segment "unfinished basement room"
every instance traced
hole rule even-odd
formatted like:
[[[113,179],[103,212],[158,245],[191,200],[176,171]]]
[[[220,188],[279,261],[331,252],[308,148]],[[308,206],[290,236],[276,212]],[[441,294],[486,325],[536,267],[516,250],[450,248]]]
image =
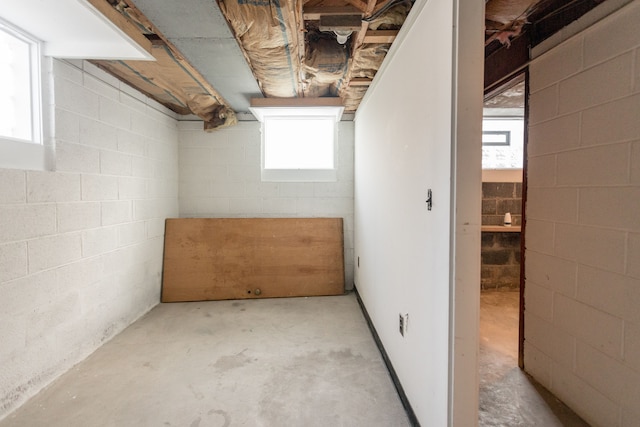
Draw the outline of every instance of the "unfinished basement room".
[[[0,427],[189,426],[501,427],[554,426],[640,427],[640,0],[18,0],[0,6]]]

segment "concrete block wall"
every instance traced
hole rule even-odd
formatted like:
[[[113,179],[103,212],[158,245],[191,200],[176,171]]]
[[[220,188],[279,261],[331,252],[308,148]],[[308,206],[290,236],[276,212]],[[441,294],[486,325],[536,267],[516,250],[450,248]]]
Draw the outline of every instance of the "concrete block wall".
[[[520,233],[510,232],[489,232],[483,231],[481,247],[481,290],[518,290],[520,285]],[[522,182],[482,182],[482,225],[503,225],[505,213],[510,212],[512,219],[512,225],[517,226],[521,225],[522,211]]]
[[[505,213],[510,212],[512,219],[512,225],[521,225],[522,197],[522,182],[483,182],[482,187],[482,225],[503,225]]]
[[[640,426],[640,333],[640,169],[640,6],[640,1],[636,0],[536,59],[530,67],[530,112],[526,249],[525,369],[593,426]]]
[[[520,233],[514,232],[489,232],[483,231],[481,238],[481,290],[518,290],[520,286],[520,257],[521,253],[520,240]]]
[[[177,124],[174,114],[86,62],[53,60],[54,95],[53,100],[56,171],[0,170],[0,368],[0,418],[89,354],[159,302],[163,250],[164,218],[178,215]]]
[[[208,133],[202,133],[202,122],[179,122],[179,164],[180,176],[179,199],[181,217],[342,217],[344,222],[345,258],[345,276],[347,290],[353,287],[353,274],[354,150],[353,122],[343,122],[339,123],[338,148],[338,180],[334,182],[261,182],[261,135],[259,122],[241,122],[237,126]]]

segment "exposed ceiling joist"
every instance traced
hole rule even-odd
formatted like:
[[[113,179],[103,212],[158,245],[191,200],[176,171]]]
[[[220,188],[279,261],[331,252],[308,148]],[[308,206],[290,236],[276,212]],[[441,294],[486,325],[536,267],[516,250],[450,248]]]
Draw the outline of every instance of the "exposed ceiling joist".
[[[134,24],[127,19],[109,4],[103,0],[88,0],[88,2],[120,29],[130,37],[137,43],[148,51],[150,51],[150,42],[137,28]]]
[[[389,43],[389,44],[393,43],[399,32],[398,30],[368,30],[365,34],[363,41],[363,43]]]
[[[135,28],[138,33],[137,37],[143,37],[151,47],[151,54],[156,61],[94,61],[95,64],[153,98],[179,114],[194,114],[203,119],[205,131],[235,124],[237,120],[234,112],[226,101],[213,87],[184,57],[180,52],[130,0],[129,2],[121,1],[114,7],[106,0],[90,0],[100,10],[105,9],[102,13],[115,23],[128,22],[129,28]]]
[[[116,25],[136,28],[134,35],[142,44],[150,44],[158,62],[152,67],[131,61],[102,62],[101,66],[181,114],[194,113],[206,120],[221,107],[228,108],[232,105],[239,111],[248,111],[248,100],[261,94],[268,98],[296,98],[341,97],[347,111],[354,112],[371,83],[415,0],[289,0],[267,1],[205,0],[87,0],[102,7],[104,15],[111,15]],[[530,48],[605,0],[486,0],[485,88],[490,90],[528,64]],[[229,96],[230,104],[216,91],[217,87]]]
[[[348,68],[345,78],[345,83],[340,92],[340,96],[344,98],[349,98],[350,91],[356,91],[355,96],[351,94],[351,98],[358,97],[361,99],[371,82],[372,78],[368,76],[362,77],[354,76],[356,66],[354,58],[357,58],[362,51],[368,31],[369,25],[368,20],[362,20],[361,26],[360,30],[356,33],[352,43],[352,53],[349,61]],[[364,15],[365,19],[371,17],[377,5],[377,0],[368,0],[366,9]],[[355,108],[360,103],[358,99]],[[352,107],[350,109],[356,109]],[[381,58],[381,63],[383,58]]]
[[[356,51],[361,47],[364,42],[365,37],[369,26],[369,21],[363,20],[361,25],[361,29],[359,30],[353,43],[352,56],[355,56]],[[377,0],[368,0],[368,1],[364,16],[367,18],[371,16],[377,4]]]
[[[368,78],[364,78],[356,77],[357,78],[352,78],[349,82],[350,87],[351,86],[368,86],[372,83],[372,79]]]

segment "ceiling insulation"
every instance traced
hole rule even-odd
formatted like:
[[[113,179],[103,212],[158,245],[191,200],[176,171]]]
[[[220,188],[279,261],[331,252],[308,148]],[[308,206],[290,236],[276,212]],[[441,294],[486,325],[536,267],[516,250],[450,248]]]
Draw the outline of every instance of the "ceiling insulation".
[[[485,46],[496,40],[500,41],[503,44],[509,46],[512,38],[516,37],[521,34],[525,25],[529,23],[527,18],[535,9],[540,0],[487,0],[485,7],[485,27],[486,35]]]
[[[303,0],[219,0],[220,7],[235,35],[265,96],[282,98],[340,96],[343,100],[347,111],[355,111],[366,90],[366,86],[349,87],[352,78],[364,78],[372,79],[383,61],[395,34],[376,35],[385,42],[372,44],[366,37],[370,30],[399,30],[413,3],[407,0],[381,1],[380,5],[374,0],[367,3],[356,1],[347,2],[338,0],[332,2],[311,0],[303,4]],[[344,29],[349,36],[345,44],[339,43],[336,33]]]
[[[248,113],[248,100],[261,93],[266,98],[300,98],[341,97],[346,112],[355,112],[413,6],[413,0],[180,0],[88,0],[121,28],[123,18],[131,38],[148,42],[150,52],[157,61],[95,61],[96,64],[179,114],[195,114],[204,120],[206,131],[237,123],[236,112]],[[528,61],[530,48],[605,0],[486,0],[485,69],[485,90],[492,91]],[[229,95],[230,103],[217,90]]]
[[[220,7],[231,27],[263,92],[266,96],[287,98],[297,97],[301,91],[301,83],[299,78],[301,67],[298,51],[300,49],[297,35],[296,14],[296,6],[295,1],[243,0],[228,0],[219,2]]]
[[[151,53],[156,61],[92,61],[98,66],[161,103],[178,114],[194,114],[203,119],[205,131],[233,125],[237,122],[235,113],[217,92],[141,12],[129,1],[120,1],[112,6],[129,21],[134,24],[138,31],[151,41]],[[113,7],[105,0],[90,0],[101,7]]]

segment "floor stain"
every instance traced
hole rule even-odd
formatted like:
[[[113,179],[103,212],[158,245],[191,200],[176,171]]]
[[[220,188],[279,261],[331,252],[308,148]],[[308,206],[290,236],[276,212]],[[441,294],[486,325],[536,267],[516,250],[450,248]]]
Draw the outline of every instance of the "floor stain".
[[[192,393],[197,400],[201,400],[204,399],[204,394],[196,390],[193,385],[191,385],[190,383],[189,388],[192,392]]]
[[[244,349],[243,351],[234,355],[228,356],[222,356],[218,358],[216,362],[211,365],[209,365],[221,371],[226,371],[242,367],[247,365],[253,362],[254,360],[244,354],[247,349]]]
[[[350,359],[355,357],[350,348],[346,348],[341,350],[335,351],[329,351],[328,356],[335,360],[345,360]]]
[[[215,410],[213,409],[208,412],[209,415],[213,415],[216,414],[222,416],[224,419],[224,424],[220,427],[229,427],[231,423],[231,418],[228,414],[228,413],[222,410]]]

